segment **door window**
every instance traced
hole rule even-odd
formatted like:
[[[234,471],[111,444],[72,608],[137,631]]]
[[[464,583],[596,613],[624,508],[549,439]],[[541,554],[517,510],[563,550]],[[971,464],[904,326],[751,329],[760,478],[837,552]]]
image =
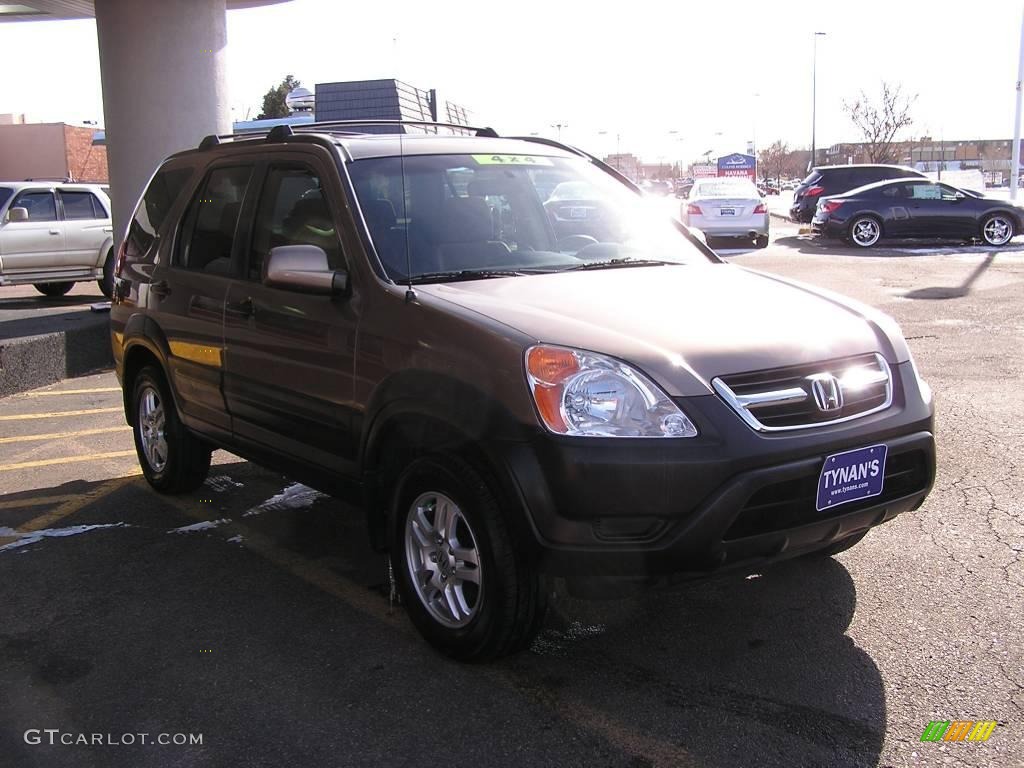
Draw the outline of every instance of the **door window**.
[[[251,166],[232,166],[212,170],[191,203],[184,222],[182,239],[175,262],[177,266],[219,274],[231,274],[231,255],[238,221],[245,192],[252,170]]]
[[[937,200],[942,198],[941,191],[937,185],[930,183],[916,183],[908,185],[911,199],[918,200]]]
[[[22,207],[28,209],[29,221],[57,221],[55,202],[53,194],[48,192],[27,192],[20,195],[12,203],[11,207]]]
[[[341,269],[343,265],[340,244],[331,211],[318,174],[304,166],[283,166],[273,166],[268,170],[254,224],[252,242],[248,262],[248,277],[252,280],[260,280],[264,261],[273,247],[304,244],[320,246],[325,252],[331,269]]]
[[[64,218],[68,220],[89,219],[102,219],[107,217],[101,205],[92,193],[83,191],[60,191],[64,214]]]

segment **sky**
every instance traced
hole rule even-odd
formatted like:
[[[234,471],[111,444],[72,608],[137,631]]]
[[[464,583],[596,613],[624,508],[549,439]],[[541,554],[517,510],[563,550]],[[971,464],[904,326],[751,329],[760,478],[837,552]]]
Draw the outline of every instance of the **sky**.
[[[1023,4],[1020,0],[980,0],[972,4],[951,0],[861,0],[855,4],[807,0],[592,3],[525,0],[505,6],[460,0],[374,3],[321,0],[293,0],[278,5],[228,12],[228,77],[233,119],[255,118],[265,92],[290,72],[311,88],[316,82],[395,77],[470,108],[472,120],[504,134],[536,133],[562,139],[595,153],[635,152],[649,162],[691,160],[709,150],[715,155],[744,150],[749,140],[761,148],[779,138],[793,147],[810,146],[814,31],[827,33],[817,39],[817,146],[859,139],[842,106],[863,91],[874,96],[885,79],[915,96],[913,125],[906,137],[928,135],[938,140],[1011,137]],[[6,62],[22,62],[0,81],[0,112],[26,113],[30,121],[102,121],[102,100],[94,21],[0,23],[0,49]]]

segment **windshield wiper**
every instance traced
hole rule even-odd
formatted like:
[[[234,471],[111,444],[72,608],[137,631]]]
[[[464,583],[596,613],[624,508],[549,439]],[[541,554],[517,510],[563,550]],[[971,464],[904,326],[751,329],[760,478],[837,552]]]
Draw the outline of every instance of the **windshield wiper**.
[[[641,266],[679,265],[679,262],[674,262],[661,260],[645,259],[634,259],[631,257],[624,257],[598,261],[587,262],[567,267],[558,271],[570,271],[609,268]]]
[[[470,269],[433,272],[415,275],[407,280],[401,282],[413,284],[448,281],[452,282],[492,278],[497,277],[509,277],[522,276],[523,272],[512,270]]]

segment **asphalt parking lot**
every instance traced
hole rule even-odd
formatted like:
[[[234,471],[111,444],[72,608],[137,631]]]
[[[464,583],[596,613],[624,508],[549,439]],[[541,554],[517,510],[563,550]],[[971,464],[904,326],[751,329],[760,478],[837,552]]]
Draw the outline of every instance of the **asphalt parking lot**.
[[[831,560],[805,561],[607,603],[570,601],[556,586],[555,608],[533,650],[490,666],[462,666],[437,656],[420,639],[386,588],[386,562],[369,552],[361,513],[221,451],[202,490],[173,499],[154,494],[140,477],[114,374],[102,372],[0,400],[0,766],[412,765],[433,762],[493,766],[1024,766],[1024,425],[1024,242],[1003,250],[925,245],[858,252],[818,243],[783,224],[767,250],[725,250],[727,260],[837,290],[879,307],[898,319],[936,399],[939,466],[935,489],[923,507],[873,531],[859,546]],[[997,720],[988,742],[921,743],[920,734],[931,720]],[[110,735],[118,744],[25,743],[27,729]],[[139,743],[141,734],[201,737],[201,744]]]

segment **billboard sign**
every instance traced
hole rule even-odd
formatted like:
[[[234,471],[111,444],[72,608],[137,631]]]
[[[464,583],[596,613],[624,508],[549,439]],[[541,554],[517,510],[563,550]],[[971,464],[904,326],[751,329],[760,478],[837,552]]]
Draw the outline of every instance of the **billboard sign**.
[[[756,177],[756,161],[754,155],[735,153],[718,158],[717,167],[717,175],[720,177],[747,177],[753,181]]]
[[[718,167],[714,164],[709,163],[707,164],[694,164],[692,167],[692,174],[694,178],[712,178],[718,176]]]

